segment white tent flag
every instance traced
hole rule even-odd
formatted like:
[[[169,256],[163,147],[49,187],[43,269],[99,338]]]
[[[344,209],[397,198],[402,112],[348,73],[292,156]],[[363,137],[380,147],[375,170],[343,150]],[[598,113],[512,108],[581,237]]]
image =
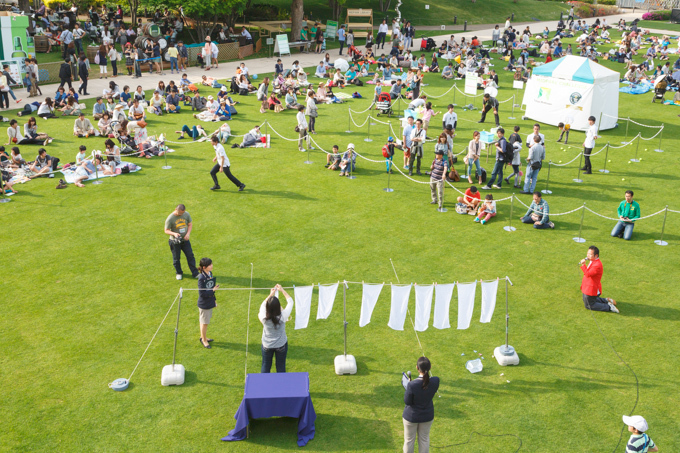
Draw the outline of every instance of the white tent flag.
[[[318,306],[317,315],[316,319],[327,319],[331,313],[336,295],[338,287],[338,283],[334,284],[328,285],[323,285],[319,284],[319,299]]]
[[[472,283],[462,284],[458,283],[458,320],[457,329],[465,329],[469,328],[473,312],[476,287],[476,281]]]
[[[435,305],[433,319],[433,327],[440,329],[450,328],[449,315],[450,303],[455,283],[450,284],[439,284],[435,286]]]
[[[361,310],[359,326],[363,327],[370,323],[372,313],[380,294],[384,284],[367,284],[363,283],[363,290]]]
[[[480,323],[489,323],[495,309],[499,279],[487,282],[481,281],[482,297],[482,301]]]
[[[295,323],[295,329],[303,329],[307,327],[309,319],[311,306],[312,294],[314,286],[294,287],[295,307],[296,312]]]
[[[433,292],[434,290],[434,285],[416,285],[415,288],[416,301],[415,316],[415,331],[423,331],[427,330],[431,312]]]
[[[409,299],[411,290],[411,284],[405,285],[397,285],[391,284],[391,308],[388,326],[395,330],[404,330],[404,323],[407,312]]]

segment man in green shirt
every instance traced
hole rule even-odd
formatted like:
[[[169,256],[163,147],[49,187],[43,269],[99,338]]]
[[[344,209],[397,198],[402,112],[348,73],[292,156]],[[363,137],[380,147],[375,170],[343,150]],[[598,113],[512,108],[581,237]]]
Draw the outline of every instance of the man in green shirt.
[[[626,240],[631,240],[635,221],[636,219],[640,218],[640,205],[632,199],[634,194],[632,190],[627,190],[625,193],[625,200],[621,202],[617,210],[619,218],[619,220],[611,232],[611,236],[614,237],[624,238]]]
[[[173,258],[173,262],[176,272],[176,279],[181,280],[183,276],[180,259],[183,251],[189,267],[194,278],[198,277],[199,273],[195,263],[195,259],[190,241],[190,237],[192,229],[192,221],[191,217],[183,204],[179,204],[176,208],[167,218],[165,222],[165,233],[169,235],[169,244]]]

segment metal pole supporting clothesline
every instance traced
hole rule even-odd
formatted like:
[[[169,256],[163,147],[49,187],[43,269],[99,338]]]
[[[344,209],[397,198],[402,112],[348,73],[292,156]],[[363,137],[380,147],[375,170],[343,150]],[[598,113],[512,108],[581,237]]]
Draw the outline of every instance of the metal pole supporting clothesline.
[[[610,171],[606,169],[606,165],[608,161],[608,153],[610,144],[611,143],[607,142],[606,149],[606,151],[604,163],[604,168],[599,170],[599,172],[606,174],[608,174]]]
[[[348,109],[348,131],[347,129],[346,133],[352,133],[351,128],[351,111],[352,110]]]
[[[345,280],[343,283],[343,314],[344,336],[344,349],[343,354],[346,358],[347,352],[347,326],[348,324],[346,320],[346,295],[347,283]]]
[[[637,136],[637,144],[636,146],[635,157],[629,160],[632,162],[633,162],[637,163],[641,161],[638,158],[638,153],[641,136],[639,133]],[[632,139],[631,142],[632,144]]]
[[[367,120],[368,124],[367,131],[367,137],[363,140],[366,142],[371,142],[374,140],[370,139],[370,124],[371,126],[370,120],[368,120],[371,118],[369,113],[369,119],[368,118]]]
[[[546,179],[546,185],[545,189],[541,191],[541,193],[546,194],[552,194],[552,191],[548,189],[549,185],[550,172],[552,161],[550,160],[549,162],[547,178]]]
[[[582,238],[581,235],[584,217],[586,203],[584,201],[582,209],[582,215],[580,224],[578,237],[573,238],[574,242],[581,243],[586,242],[586,239]]]
[[[511,208],[510,213],[509,222],[508,226],[503,227],[504,230],[510,232],[514,231],[517,229],[514,227],[512,227],[511,223],[513,215],[513,211],[515,194],[513,192],[511,199]],[[507,282],[506,284],[506,292],[507,290]],[[507,340],[506,338],[506,342],[507,344]]]
[[[165,163],[165,165],[160,168],[164,169],[167,170],[167,169],[171,169],[172,167],[168,165],[167,160],[167,154],[168,156],[167,148],[164,153]]]
[[[507,117],[512,120],[517,119],[514,117],[515,101],[515,95],[513,94],[512,109],[512,111],[511,115],[513,116]]]
[[[176,358],[177,341],[178,335],[178,330],[180,315],[181,306],[181,302],[183,297],[183,292],[181,288],[180,291],[177,316],[176,327],[174,331],[174,341],[172,366],[173,371],[175,370],[174,369]]]
[[[666,219],[668,210],[668,206],[667,204],[665,210],[664,214],[664,218],[662,226],[661,236],[659,240],[654,240],[655,244],[662,246],[665,246],[669,244],[667,242],[663,240],[663,236],[665,228]]]

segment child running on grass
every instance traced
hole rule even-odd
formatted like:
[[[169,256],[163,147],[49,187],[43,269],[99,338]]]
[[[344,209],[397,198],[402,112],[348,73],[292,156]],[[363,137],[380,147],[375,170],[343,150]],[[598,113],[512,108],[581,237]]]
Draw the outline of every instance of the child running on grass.
[[[474,221],[480,223],[483,225],[487,223],[491,218],[496,216],[496,203],[493,199],[493,194],[487,194],[484,202],[480,208],[477,217],[475,217]]]

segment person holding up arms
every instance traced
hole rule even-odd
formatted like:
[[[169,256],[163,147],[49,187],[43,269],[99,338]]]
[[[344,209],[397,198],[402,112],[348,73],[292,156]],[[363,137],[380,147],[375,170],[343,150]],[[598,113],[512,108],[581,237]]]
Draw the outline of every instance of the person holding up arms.
[[[202,258],[199,263],[198,288],[199,295],[198,300],[200,331],[200,336],[199,340],[204,348],[211,349],[210,343],[214,340],[207,338],[207,328],[212,316],[212,309],[216,307],[216,297],[215,292],[220,286],[215,284],[216,280],[212,273],[213,265],[211,258]]]
[[[261,373],[270,373],[274,355],[276,355],[276,373],[286,373],[285,365],[288,347],[288,343],[285,328],[285,324],[292,312],[294,301],[284,289],[277,283],[274,288],[271,289],[270,294],[261,304],[258,317],[263,326],[262,343],[262,360]],[[277,293],[282,292],[287,302],[285,309],[281,310],[281,305]]]
[[[403,412],[404,440],[403,453],[413,453],[417,434],[418,438],[419,452],[424,453],[429,452],[429,435],[434,416],[433,398],[438,389],[440,382],[438,377],[430,377],[429,372],[431,368],[431,363],[427,357],[420,357],[417,362],[417,369],[420,376],[407,384],[404,396],[405,407]]]

